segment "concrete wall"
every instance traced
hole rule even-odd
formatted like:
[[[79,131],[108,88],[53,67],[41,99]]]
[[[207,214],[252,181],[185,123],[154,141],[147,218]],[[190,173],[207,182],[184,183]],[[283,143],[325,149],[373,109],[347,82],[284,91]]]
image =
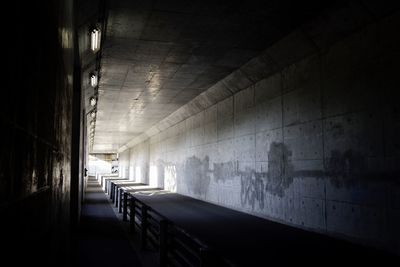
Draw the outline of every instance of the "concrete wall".
[[[13,23],[8,23],[4,33],[7,38],[7,50],[4,54],[3,63],[6,67],[3,76],[2,102],[0,106],[0,125],[2,140],[0,147],[0,207],[1,217],[0,228],[2,232],[2,262],[12,261],[15,265],[29,262],[30,265],[44,264],[58,260],[58,264],[62,266],[69,264],[70,224],[71,147],[73,60],[73,1],[52,1],[45,3],[34,3],[15,1],[7,4],[7,11],[13,18]],[[18,251],[19,255],[10,257]]]
[[[150,142],[146,141],[140,144],[139,144],[133,148],[124,152],[129,156],[130,160],[129,170],[130,172],[128,176],[137,182],[149,183],[149,175],[150,171],[149,166],[149,143]]]
[[[400,231],[398,227],[400,220],[400,164],[400,127],[396,63],[400,58],[398,38],[395,34],[399,26],[400,17],[398,13],[390,15],[378,14],[372,18],[355,7],[347,7],[323,15],[284,38],[266,50],[263,56],[267,54],[274,64],[273,71],[265,71],[266,75],[260,75],[260,68],[252,70],[248,65],[244,78],[233,80],[229,78],[222,81],[230,91],[235,93],[214,104],[207,105],[194,115],[184,119],[153,135],[145,141],[129,149],[131,167],[140,167],[142,174],[157,171],[157,183],[170,190],[224,206],[298,227],[329,234],[393,251],[400,252]],[[175,118],[167,118],[165,123]],[[147,180],[141,176],[141,181]]]
[[[119,165],[118,169],[119,173],[119,177],[124,178],[129,178],[129,164],[130,158],[129,151],[125,151],[125,152],[119,154],[118,161],[118,165]]]

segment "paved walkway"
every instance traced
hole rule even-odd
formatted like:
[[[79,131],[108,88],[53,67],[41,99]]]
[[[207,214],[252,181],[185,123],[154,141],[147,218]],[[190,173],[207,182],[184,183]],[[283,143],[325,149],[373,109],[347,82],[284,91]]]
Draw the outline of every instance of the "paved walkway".
[[[82,214],[78,242],[78,265],[87,267],[92,266],[100,267],[105,266],[109,267],[113,266],[117,267],[124,266],[134,267],[141,266],[138,256],[132,247],[121,225],[121,221],[116,216],[105,194],[98,183],[95,179],[89,179],[86,194],[85,202],[82,209]]]

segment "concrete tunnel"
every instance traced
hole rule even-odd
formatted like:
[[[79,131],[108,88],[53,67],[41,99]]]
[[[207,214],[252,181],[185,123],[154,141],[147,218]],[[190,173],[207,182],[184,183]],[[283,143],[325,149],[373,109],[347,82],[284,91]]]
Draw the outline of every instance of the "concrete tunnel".
[[[88,0],[84,1],[61,0],[40,2],[13,1],[4,11],[3,31],[6,63],[0,110],[1,145],[0,164],[1,260],[7,265],[111,267],[122,266],[268,266],[296,264],[307,266],[326,266],[374,264],[382,266],[397,266],[400,262],[400,115],[398,74],[400,57],[400,13],[398,4],[371,0],[345,1],[281,1]]]

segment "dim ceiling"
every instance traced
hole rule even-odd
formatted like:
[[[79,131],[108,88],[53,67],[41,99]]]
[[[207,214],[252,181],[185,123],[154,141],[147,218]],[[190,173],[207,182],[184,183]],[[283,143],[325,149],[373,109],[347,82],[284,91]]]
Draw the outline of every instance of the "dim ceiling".
[[[93,152],[114,152],[164,118],[260,53],[266,48],[322,9],[324,3],[304,1],[294,4],[289,1],[189,1],[185,0],[179,1],[164,0],[154,1],[131,1],[113,0],[108,3],[106,30],[102,51],[98,106]]]

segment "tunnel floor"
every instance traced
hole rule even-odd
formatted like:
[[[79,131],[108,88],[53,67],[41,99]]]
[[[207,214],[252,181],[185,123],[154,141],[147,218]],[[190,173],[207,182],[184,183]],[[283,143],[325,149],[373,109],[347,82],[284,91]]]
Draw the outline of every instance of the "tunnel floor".
[[[300,263],[310,266],[321,266],[321,259],[329,259],[329,266],[333,265],[337,266],[344,262],[353,264],[384,263],[389,264],[399,259],[394,255],[320,234],[282,224],[237,211],[179,194],[162,192],[152,193],[141,192],[134,195],[136,199],[147,205],[159,214],[166,218],[206,244],[213,250],[235,265],[242,266],[261,266],[273,263],[286,265]]]
[[[340,240],[323,235],[306,231],[260,218],[254,216],[174,193],[160,192],[159,194],[144,192],[134,195],[137,199],[149,206],[161,215],[207,244],[211,248],[220,255],[239,266],[261,266],[267,263],[279,263],[284,264],[303,263],[309,266],[321,266],[320,258],[329,259],[330,265],[338,265],[344,262],[353,264],[366,263],[389,263],[399,259],[393,255]],[[89,178],[84,205],[83,206],[77,246],[78,261],[77,266],[156,266],[143,259],[146,252],[135,246],[135,240],[128,236],[124,224],[114,211],[111,203],[99,184],[94,178]]]
[[[86,193],[85,201],[83,206],[78,238],[78,266],[94,266],[98,267],[105,266],[128,266],[133,267],[138,266],[142,266],[139,257],[131,245],[130,242],[123,229],[120,221],[116,216],[105,194],[98,183],[94,178],[89,178]]]

